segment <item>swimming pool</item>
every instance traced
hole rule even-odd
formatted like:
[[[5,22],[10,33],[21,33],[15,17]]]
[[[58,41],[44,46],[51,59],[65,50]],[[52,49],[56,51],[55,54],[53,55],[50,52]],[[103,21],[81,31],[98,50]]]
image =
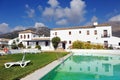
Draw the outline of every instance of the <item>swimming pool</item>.
[[[94,56],[86,55],[88,56],[80,55],[75,55],[71,56],[66,60],[51,71],[41,79],[39,80],[120,80],[120,56],[111,55],[107,56]]]

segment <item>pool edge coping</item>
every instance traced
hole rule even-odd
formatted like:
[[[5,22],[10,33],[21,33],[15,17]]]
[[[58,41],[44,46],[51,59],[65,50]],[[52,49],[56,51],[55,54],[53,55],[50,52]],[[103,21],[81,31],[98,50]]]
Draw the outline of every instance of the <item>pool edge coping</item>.
[[[26,76],[20,79],[21,80],[39,80],[40,79],[53,69],[61,63],[62,63],[63,60],[58,60],[60,59],[56,60],[45,66],[37,70],[30,74],[29,74]],[[67,55],[61,58],[65,59],[64,60],[68,58],[71,54],[69,54]]]

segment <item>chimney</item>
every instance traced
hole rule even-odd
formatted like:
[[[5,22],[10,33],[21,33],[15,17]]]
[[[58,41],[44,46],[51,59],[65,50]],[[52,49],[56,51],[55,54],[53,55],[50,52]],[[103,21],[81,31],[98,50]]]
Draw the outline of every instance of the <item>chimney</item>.
[[[98,25],[98,22],[93,22],[93,26],[94,26]]]

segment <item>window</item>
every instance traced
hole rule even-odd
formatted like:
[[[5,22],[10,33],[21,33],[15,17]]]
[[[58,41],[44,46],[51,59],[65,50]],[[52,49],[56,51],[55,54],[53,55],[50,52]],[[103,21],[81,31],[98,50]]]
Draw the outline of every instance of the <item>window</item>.
[[[81,31],[79,31],[79,34],[81,34]]]
[[[71,35],[71,31],[69,31],[69,35]]]
[[[120,42],[118,44],[120,47]]]
[[[94,35],[97,35],[97,30],[94,30]]]
[[[26,39],[26,35],[24,35],[24,39]]]
[[[71,41],[69,41],[69,44],[71,44]]]
[[[103,32],[105,38],[106,37],[107,37],[108,34],[106,33],[108,33],[107,30],[104,30],[104,34]]]
[[[29,40],[29,36],[28,34],[28,38]]]
[[[55,35],[57,35],[57,32],[55,32]]]
[[[107,48],[108,48],[108,41],[104,41],[104,47]]]
[[[22,35],[20,35],[20,36],[22,40]]]
[[[88,29],[87,31],[87,35],[89,35],[90,34]]]

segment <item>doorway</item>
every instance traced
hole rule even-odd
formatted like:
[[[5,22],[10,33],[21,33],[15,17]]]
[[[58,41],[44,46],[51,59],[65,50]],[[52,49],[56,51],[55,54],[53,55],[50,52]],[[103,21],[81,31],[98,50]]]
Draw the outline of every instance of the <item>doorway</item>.
[[[65,49],[66,47],[66,43],[64,42],[62,42],[62,48]]]
[[[104,47],[107,48],[108,48],[108,41],[104,41]]]

